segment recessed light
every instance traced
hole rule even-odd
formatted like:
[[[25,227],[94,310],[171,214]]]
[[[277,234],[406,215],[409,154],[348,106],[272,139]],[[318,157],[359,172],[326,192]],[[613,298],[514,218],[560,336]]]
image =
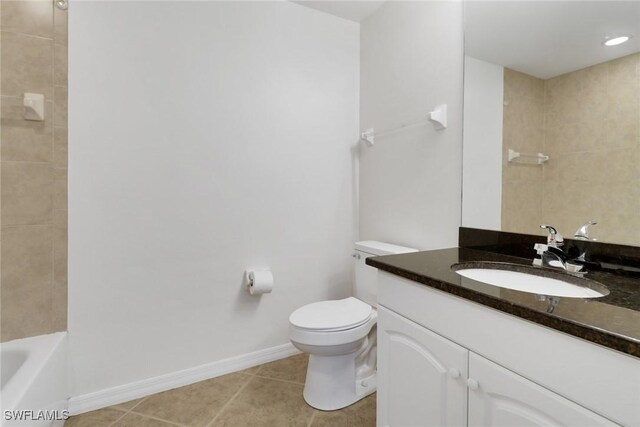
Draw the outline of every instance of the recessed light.
[[[632,37],[628,35],[622,35],[624,36],[619,36],[608,38],[604,41],[604,45],[609,47],[619,45],[626,42]]]

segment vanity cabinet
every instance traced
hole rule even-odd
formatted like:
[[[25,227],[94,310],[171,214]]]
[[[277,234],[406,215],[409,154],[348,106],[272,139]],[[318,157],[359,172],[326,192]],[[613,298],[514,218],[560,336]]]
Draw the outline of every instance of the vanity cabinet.
[[[583,426],[640,425],[640,359],[591,343],[383,271],[379,271],[378,350],[378,426],[410,426]]]
[[[506,426],[615,426],[612,422],[454,343],[381,306],[378,321],[378,426]]]
[[[506,427],[519,426],[577,426],[581,427],[592,426],[616,426],[612,422],[556,394],[474,353],[469,354],[469,372],[468,386],[469,390],[468,413],[470,426],[502,426]]]
[[[378,313],[378,425],[387,426],[459,426],[466,425],[467,415],[467,384],[468,350],[406,319],[380,307]]]

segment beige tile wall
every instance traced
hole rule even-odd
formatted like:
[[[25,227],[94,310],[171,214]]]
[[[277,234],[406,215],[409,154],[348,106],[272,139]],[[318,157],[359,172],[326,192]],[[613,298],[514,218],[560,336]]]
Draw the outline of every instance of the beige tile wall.
[[[545,82],[545,149],[552,158],[544,168],[544,191],[548,194],[562,190],[553,202],[543,205],[543,219],[558,226],[567,233],[573,233],[580,223],[593,219],[600,221],[591,233],[600,240],[625,244],[640,245],[640,54],[635,54],[550,79]]]
[[[502,230],[522,233],[539,234],[539,228],[543,195],[542,188],[543,168],[534,163],[518,163],[508,162],[508,148],[523,153],[535,153],[542,152],[544,147],[544,81],[522,73],[505,68],[504,73],[503,146]]]
[[[635,54],[542,81],[510,70],[505,70],[505,95],[504,126],[504,150],[516,144],[549,154],[551,160],[542,167],[531,167],[504,163],[503,186],[503,229],[507,231],[531,232],[538,233],[537,225],[544,222],[554,224],[567,235],[571,235],[582,223],[594,218],[600,223],[592,229],[592,236],[604,241],[640,246],[640,54]],[[539,101],[528,95],[525,99],[534,116],[524,118],[510,102],[511,97],[521,98],[517,94],[538,93],[541,82],[543,89],[543,135],[542,144],[536,142],[527,127],[530,122],[538,121]],[[514,139],[513,134],[519,134],[521,140]]]
[[[65,330],[67,319],[67,54],[67,12],[54,7],[53,1],[31,0],[5,1],[0,2],[0,201],[0,281],[0,341],[4,341]],[[23,119],[22,95],[25,91],[45,94],[45,121],[27,121]]]

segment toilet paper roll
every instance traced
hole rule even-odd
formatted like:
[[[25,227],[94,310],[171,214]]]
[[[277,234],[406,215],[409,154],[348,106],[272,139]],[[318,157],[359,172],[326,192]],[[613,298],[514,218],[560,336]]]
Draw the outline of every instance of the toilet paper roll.
[[[248,272],[249,286],[249,291],[251,295],[263,294],[267,293],[271,293],[274,284],[274,280],[273,275],[271,271],[266,270],[264,271],[252,271]]]

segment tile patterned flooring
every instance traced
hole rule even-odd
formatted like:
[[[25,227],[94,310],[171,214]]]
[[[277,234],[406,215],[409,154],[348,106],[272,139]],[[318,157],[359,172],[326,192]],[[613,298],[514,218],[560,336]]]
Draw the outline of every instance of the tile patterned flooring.
[[[66,422],[65,427],[168,427],[172,426],[193,427],[297,426],[306,427],[362,427],[375,426],[376,414],[376,402],[374,394],[342,410],[326,412],[313,409],[304,402],[302,395],[308,359],[307,355],[301,354],[284,359],[153,395],[147,397],[72,417]]]

